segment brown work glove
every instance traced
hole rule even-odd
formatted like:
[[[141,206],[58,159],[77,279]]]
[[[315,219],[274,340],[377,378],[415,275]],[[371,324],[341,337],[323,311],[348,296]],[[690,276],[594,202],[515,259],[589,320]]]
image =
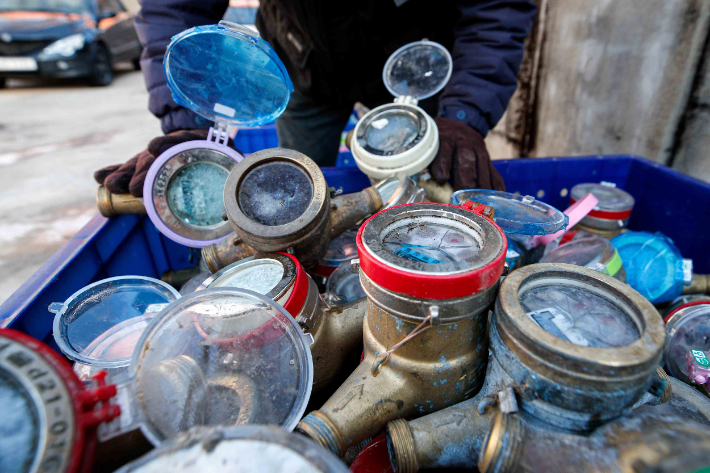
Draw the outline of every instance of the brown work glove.
[[[440,185],[449,181],[453,173],[453,186],[455,190],[466,189],[491,189],[505,191],[504,181],[499,173],[493,166],[486,148],[483,136],[467,124],[453,119],[438,117],[434,119],[439,131],[440,146],[436,157],[430,166],[431,175]]]
[[[94,177],[99,184],[105,186],[108,191],[114,194],[124,194],[129,193],[136,197],[142,197],[144,181],[150,167],[158,156],[173,146],[189,141],[206,139],[208,135],[208,130],[196,129],[192,130],[180,130],[153,139],[148,145],[147,149],[141,152],[124,164],[105,167],[95,172]],[[228,145],[234,149],[233,142],[230,137]]]

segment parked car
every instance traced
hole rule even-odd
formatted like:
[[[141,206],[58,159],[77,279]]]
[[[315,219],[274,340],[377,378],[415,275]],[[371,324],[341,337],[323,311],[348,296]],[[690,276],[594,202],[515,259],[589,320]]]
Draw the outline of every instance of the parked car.
[[[113,80],[113,65],[122,61],[132,61],[137,69],[141,50],[134,24],[134,19],[119,0],[0,0],[0,88],[4,87],[7,78],[35,76],[53,78],[86,77],[92,85],[108,86]]]

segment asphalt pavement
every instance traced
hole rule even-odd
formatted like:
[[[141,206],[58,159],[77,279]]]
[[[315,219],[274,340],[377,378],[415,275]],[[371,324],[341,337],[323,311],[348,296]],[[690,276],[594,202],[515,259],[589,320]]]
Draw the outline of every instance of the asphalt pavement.
[[[113,84],[107,87],[92,87],[77,81],[48,83],[36,81],[8,80],[8,88],[0,90],[0,302],[4,301],[63,244],[96,214],[95,195],[97,185],[93,179],[93,172],[103,166],[124,162],[143,149],[152,138],[160,134],[160,123],[147,109],[148,96],[140,71],[130,71],[127,67],[118,73]]]

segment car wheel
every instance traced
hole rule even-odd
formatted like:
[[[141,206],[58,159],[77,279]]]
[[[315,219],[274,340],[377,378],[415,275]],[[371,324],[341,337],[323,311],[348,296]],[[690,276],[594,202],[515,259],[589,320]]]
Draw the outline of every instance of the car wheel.
[[[94,65],[92,73],[89,79],[91,84],[97,86],[106,86],[112,83],[113,77],[113,69],[109,53],[105,46],[101,44],[97,44],[97,51],[94,60]]]

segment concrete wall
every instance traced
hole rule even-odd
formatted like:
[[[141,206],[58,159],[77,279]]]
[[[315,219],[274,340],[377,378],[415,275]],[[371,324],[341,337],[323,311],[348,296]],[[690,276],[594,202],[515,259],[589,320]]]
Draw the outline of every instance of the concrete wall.
[[[138,12],[140,8],[139,0],[122,0],[125,7],[130,11],[134,13]]]
[[[710,131],[706,125],[710,116],[710,64],[705,59],[710,19],[710,0],[538,0],[540,10],[535,29],[531,35],[519,79],[520,86],[504,117],[487,139],[493,158],[598,154],[637,154],[675,167],[710,181],[710,159],[703,152],[710,144]]]

